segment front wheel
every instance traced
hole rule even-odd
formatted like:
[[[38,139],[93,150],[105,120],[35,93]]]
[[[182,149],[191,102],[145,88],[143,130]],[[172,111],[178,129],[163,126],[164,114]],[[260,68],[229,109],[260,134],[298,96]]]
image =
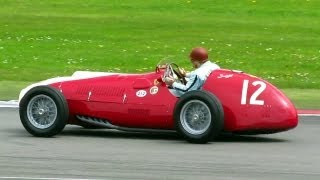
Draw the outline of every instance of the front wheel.
[[[178,132],[185,137],[186,140],[193,143],[206,143],[215,137],[220,133],[223,128],[224,114],[222,106],[218,98],[209,92],[203,91],[192,91],[183,95],[178,101],[175,108],[174,113],[175,125]]]
[[[50,137],[55,135],[61,132],[65,126],[68,119],[68,106],[66,101],[63,95],[57,90],[48,86],[38,86],[33,88],[29,91],[26,94],[21,100],[19,104],[19,108],[20,118],[23,125],[27,131],[31,134],[35,136],[44,137]]]

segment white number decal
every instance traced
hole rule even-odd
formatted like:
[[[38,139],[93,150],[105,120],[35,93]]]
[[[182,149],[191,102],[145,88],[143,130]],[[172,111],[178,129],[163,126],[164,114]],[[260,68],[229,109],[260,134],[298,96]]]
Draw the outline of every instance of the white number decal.
[[[259,89],[258,89],[254,92],[250,98],[250,100],[249,104],[254,105],[264,105],[264,100],[257,100],[257,98],[266,88],[266,84],[264,82],[260,81],[255,81],[251,84],[254,86],[260,85]],[[249,80],[244,80],[243,85],[242,91],[241,102],[242,105],[247,104],[247,95],[249,83]]]
[[[147,93],[145,90],[140,90],[136,92],[136,96],[139,97],[145,97]]]
[[[248,80],[244,80],[243,85],[242,91],[241,102],[242,105],[246,104],[247,98],[248,85],[249,81]]]

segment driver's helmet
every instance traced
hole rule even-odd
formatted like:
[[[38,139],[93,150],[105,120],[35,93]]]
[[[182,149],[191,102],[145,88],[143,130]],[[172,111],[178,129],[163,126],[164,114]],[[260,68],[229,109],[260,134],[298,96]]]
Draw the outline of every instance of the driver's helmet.
[[[193,48],[189,56],[191,61],[197,61],[204,62],[208,60],[208,53],[206,49],[202,47],[195,47],[197,48]]]

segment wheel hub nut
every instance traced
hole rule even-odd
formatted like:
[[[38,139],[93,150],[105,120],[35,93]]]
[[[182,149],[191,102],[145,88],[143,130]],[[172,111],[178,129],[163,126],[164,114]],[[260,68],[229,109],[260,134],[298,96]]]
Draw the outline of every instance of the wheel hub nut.
[[[199,119],[199,115],[198,114],[194,114],[193,116],[193,120],[196,121]]]
[[[41,110],[40,108],[38,113],[40,114],[38,115],[43,115],[45,112],[45,110],[41,108]]]

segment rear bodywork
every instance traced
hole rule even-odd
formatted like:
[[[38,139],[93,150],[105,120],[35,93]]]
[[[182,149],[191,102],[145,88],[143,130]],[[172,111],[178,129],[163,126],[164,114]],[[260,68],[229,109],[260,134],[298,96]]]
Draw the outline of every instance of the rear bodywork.
[[[107,73],[85,72],[76,72],[73,76],[69,77],[55,78],[32,85],[23,90],[20,95],[20,100],[28,90],[37,85],[48,85],[57,89],[63,94],[68,103],[70,114],[68,124],[82,125],[85,118],[102,120],[108,122],[111,126],[127,128],[134,128],[174,130],[174,121],[173,117],[175,105],[178,99],[170,91],[165,84],[160,81],[163,70],[144,74],[121,74]],[[295,107],[284,94],[271,84],[259,78],[237,71],[225,70],[221,69],[211,73],[202,89],[208,91],[217,96],[223,106],[225,116],[224,123],[224,131],[229,132],[248,134],[267,133],[277,132],[287,130],[296,127],[298,122],[297,113]]]

